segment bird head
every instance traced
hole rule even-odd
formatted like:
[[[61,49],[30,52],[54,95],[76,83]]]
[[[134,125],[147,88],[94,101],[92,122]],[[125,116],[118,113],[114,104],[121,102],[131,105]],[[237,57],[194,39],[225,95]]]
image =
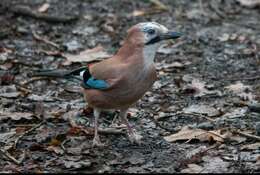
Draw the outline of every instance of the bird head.
[[[158,23],[154,22],[142,22],[144,23],[139,23],[135,25],[128,30],[128,34],[126,40],[127,46],[131,45],[135,48],[142,48],[143,50],[143,57],[146,61],[147,65],[149,62],[149,64],[153,62],[156,52],[159,47],[163,42],[163,41],[171,39],[176,39],[183,35],[182,34],[178,32],[168,30],[166,27]]]
[[[139,45],[147,46],[156,45],[160,45],[162,42],[163,41],[171,39],[176,39],[183,35],[181,33],[168,30],[166,27],[158,23],[154,22],[142,22],[144,23],[139,23],[135,25],[128,30],[128,36],[127,38],[131,40],[133,42]]]
[[[138,26],[139,27],[141,32],[143,33],[144,37],[144,44],[147,46],[151,45],[158,44],[162,43],[162,41],[171,39],[175,39],[179,38],[182,34],[178,32],[170,31],[164,26],[158,23],[154,22],[148,22],[144,23],[139,23]]]

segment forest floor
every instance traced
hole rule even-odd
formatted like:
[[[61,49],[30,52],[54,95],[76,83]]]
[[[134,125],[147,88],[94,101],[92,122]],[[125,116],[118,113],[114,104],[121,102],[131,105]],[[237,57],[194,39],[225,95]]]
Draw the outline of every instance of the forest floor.
[[[202,1],[142,0],[138,1],[122,0],[108,0],[104,1],[84,0],[1,0],[0,7],[0,172],[119,172],[135,173],[140,172],[198,172],[202,173],[227,172],[231,173],[260,172],[260,42],[260,6],[248,5],[242,0],[222,0]],[[32,72],[44,69],[71,69],[104,59],[117,51],[126,35],[127,29],[133,25],[144,21],[155,21],[184,34],[179,40],[167,42],[159,49],[155,60],[158,75],[158,79],[151,90],[129,110],[129,120],[139,134],[143,136],[141,145],[131,144],[127,138],[125,128],[116,121],[119,127],[111,126],[115,113],[106,113],[100,120],[101,140],[107,145],[103,148],[92,148],[93,130],[93,114],[91,109],[87,108],[80,90],[79,83],[56,79],[48,79],[44,77],[31,77]]]

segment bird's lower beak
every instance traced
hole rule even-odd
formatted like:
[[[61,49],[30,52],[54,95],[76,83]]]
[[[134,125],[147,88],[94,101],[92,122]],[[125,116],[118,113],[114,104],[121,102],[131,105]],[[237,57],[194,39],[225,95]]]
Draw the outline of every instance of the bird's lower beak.
[[[167,32],[161,35],[160,38],[161,40],[176,39],[182,36],[183,34],[179,32],[176,32],[171,31]]]
[[[158,36],[154,38],[145,44],[148,45],[153,44],[159,42],[163,40],[174,39],[176,39],[182,36],[182,34],[183,33],[170,31],[162,34],[161,34]]]

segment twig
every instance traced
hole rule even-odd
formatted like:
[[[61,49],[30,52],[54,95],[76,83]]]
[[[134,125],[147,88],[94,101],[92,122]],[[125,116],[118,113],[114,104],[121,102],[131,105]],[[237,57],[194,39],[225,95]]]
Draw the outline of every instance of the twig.
[[[245,78],[241,77],[235,78],[225,79],[228,81],[232,81],[245,80],[253,80],[260,79],[260,76],[257,76],[253,77],[243,77]]]
[[[255,135],[250,134],[243,132],[232,129],[231,128],[231,132],[235,133],[233,134],[238,134],[246,137],[252,139],[259,141],[260,141],[260,137]]]
[[[99,128],[98,131],[99,132],[103,134],[124,134],[123,129],[109,128]]]
[[[65,146],[64,145],[70,140],[68,138],[66,139],[62,142],[60,146],[61,146],[62,150],[65,152],[67,152],[67,150]]]
[[[33,18],[43,20],[49,22],[70,22],[78,19],[80,17],[76,16],[67,17],[63,16],[52,16],[42,13],[40,13],[29,8],[29,7],[21,5],[17,5],[15,6],[7,7],[8,10],[16,14],[24,16],[28,16]]]
[[[155,5],[158,9],[167,11],[168,9],[169,11],[168,7],[165,6],[167,5],[165,5],[161,2],[158,0],[150,0],[151,3]]]
[[[32,91],[31,90],[26,88],[19,84],[15,82],[13,83],[16,85],[17,89],[27,94],[32,93]]]
[[[158,126],[163,129],[170,132],[176,132],[176,130],[175,129],[169,128],[160,123],[161,122],[155,119],[153,121],[155,122],[156,126]]]
[[[220,11],[216,3],[216,1],[210,1],[209,6],[220,18],[225,19],[225,14],[221,14],[224,13]]]
[[[54,47],[58,49],[60,48],[59,45],[51,41],[50,41],[47,39],[40,36],[33,30],[32,33],[34,38],[37,40],[41,41]]]
[[[32,78],[28,80],[21,83],[21,86],[24,86],[29,84],[35,81],[41,80],[45,80],[50,78],[48,77],[32,77]]]
[[[203,115],[204,114],[194,113],[189,113],[181,112],[176,114],[189,115],[191,115],[201,117],[206,119],[212,122],[215,122],[215,120]]]
[[[204,9],[203,5],[202,0],[199,0],[199,4],[201,12],[204,16],[207,16],[207,14]]]
[[[24,132],[24,133],[17,137],[17,138],[14,143],[13,148],[15,149],[20,139],[31,132],[35,130],[45,123],[45,120],[43,120],[43,121],[36,125],[30,129]]]
[[[23,155],[21,159],[19,160],[18,160],[9,154],[7,151],[0,149],[0,153],[7,158],[12,161],[16,164],[18,165],[22,163],[25,157],[25,153],[23,151]]]

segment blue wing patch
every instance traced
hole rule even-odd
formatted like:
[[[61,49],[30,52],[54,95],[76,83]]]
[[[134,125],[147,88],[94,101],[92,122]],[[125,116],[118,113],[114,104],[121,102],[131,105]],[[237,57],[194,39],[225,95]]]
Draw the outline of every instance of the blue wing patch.
[[[85,81],[84,84],[89,87],[95,89],[105,89],[109,87],[109,85],[106,81],[102,80],[95,79],[92,77],[91,77]]]

